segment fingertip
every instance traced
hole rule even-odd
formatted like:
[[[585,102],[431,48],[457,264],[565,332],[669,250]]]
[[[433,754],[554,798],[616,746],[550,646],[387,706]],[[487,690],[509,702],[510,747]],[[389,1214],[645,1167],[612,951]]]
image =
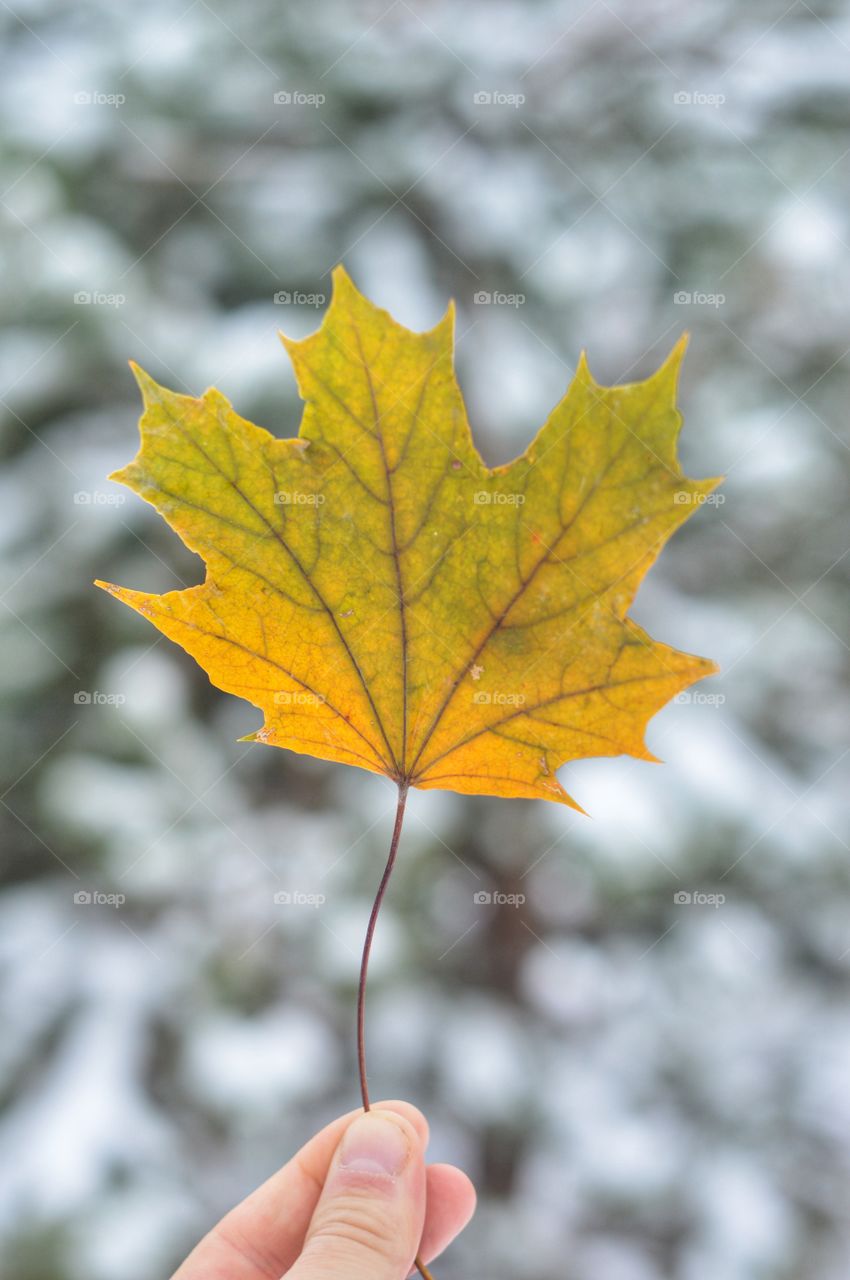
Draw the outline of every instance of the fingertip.
[[[423,1151],[427,1148],[429,1140],[429,1125],[423,1113],[411,1103],[401,1100],[382,1100],[371,1105],[373,1109],[393,1112],[405,1119],[414,1129]]]
[[[329,1182],[346,1180],[351,1181],[352,1175],[367,1175],[367,1185],[373,1175],[394,1179],[407,1172],[412,1160],[418,1158],[421,1166],[422,1154],[417,1132],[407,1118],[388,1108],[361,1113],[344,1132],[329,1174]]]
[[[477,1202],[477,1194],[469,1177],[457,1167],[446,1164],[429,1165],[426,1174],[426,1217],[420,1249],[421,1254],[427,1262],[440,1254],[468,1224],[474,1214]]]
[[[472,1217],[477,1206],[477,1193],[474,1185],[468,1175],[458,1167],[448,1164],[434,1164],[427,1167],[427,1182],[429,1198],[433,1197],[435,1204],[450,1206],[459,1222],[458,1231],[465,1227]]]

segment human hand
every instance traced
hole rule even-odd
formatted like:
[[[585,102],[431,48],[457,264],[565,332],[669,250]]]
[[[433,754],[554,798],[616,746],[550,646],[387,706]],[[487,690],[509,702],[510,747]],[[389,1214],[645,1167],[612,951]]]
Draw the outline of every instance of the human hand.
[[[290,1280],[402,1280],[410,1274],[416,1254],[426,1262],[441,1252],[473,1216],[476,1195],[468,1177],[453,1165],[425,1165],[424,1153],[428,1138],[427,1122],[417,1109],[403,1101],[376,1103],[370,1112],[354,1111],[329,1124],[256,1191],[224,1217],[196,1247],[171,1280],[277,1280],[284,1275]]]

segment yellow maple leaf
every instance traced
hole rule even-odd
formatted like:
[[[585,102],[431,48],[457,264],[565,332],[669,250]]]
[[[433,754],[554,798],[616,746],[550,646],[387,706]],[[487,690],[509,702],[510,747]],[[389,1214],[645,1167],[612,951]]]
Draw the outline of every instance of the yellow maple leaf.
[[[604,388],[593,379],[583,356],[570,388],[524,454],[508,465],[489,470],[475,450],[453,364],[453,309],[431,332],[413,334],[363,297],[338,267],[331,304],[317,333],[299,342],[284,338],[306,406],[298,439],[279,439],[237,415],[219,390],[194,398],[168,391],[136,368],[144,400],[141,449],[132,464],[113,475],[157,509],[208,568],[204,584],[159,596],[99,582],[194,656],[216,686],[261,708],[265,725],[249,739],[374,770],[408,786],[504,796],[538,797],[574,804],[555,777],[559,766],[576,758],[622,754],[653,760],[643,740],[648,719],[680,690],[717,669],[713,663],[658,643],[626,616],[637,588],[666,540],[720,481],[685,479],[677,461],[676,378],[685,343],[680,341],[655,375],[639,383]]]

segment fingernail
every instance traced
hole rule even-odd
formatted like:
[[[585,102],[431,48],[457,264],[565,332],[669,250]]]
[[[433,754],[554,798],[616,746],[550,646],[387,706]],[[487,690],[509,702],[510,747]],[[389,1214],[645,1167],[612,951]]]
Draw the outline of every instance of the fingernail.
[[[341,1167],[349,1171],[363,1172],[395,1177],[401,1173],[407,1163],[410,1153],[408,1140],[398,1124],[389,1118],[373,1111],[356,1118],[346,1131],[341,1144],[339,1162]]]

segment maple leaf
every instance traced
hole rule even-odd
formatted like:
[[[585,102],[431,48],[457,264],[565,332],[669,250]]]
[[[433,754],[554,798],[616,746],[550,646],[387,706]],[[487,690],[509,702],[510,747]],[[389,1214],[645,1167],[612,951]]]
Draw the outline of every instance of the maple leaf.
[[[679,691],[717,669],[713,663],[658,643],[626,615],[638,586],[666,540],[720,482],[684,478],[677,459],[676,381],[684,340],[652,378],[609,388],[595,382],[583,356],[568,391],[524,454],[506,466],[488,469],[475,449],[453,365],[453,309],[428,333],[412,333],[360,295],[342,268],[336,268],[332,302],[317,333],[299,342],[284,338],[306,406],[298,438],[280,439],[240,417],[215,388],[196,399],[167,390],[134,366],[144,399],[141,449],[133,462],[113,476],[151,503],[208,567],[204,584],[159,596],[99,582],[192,654],[216,686],[261,708],[265,725],[248,739],[366,768],[412,786],[492,795],[538,797],[574,804],[554,775],[561,765],[576,758],[623,754],[654,760],[643,739],[648,719]]]

